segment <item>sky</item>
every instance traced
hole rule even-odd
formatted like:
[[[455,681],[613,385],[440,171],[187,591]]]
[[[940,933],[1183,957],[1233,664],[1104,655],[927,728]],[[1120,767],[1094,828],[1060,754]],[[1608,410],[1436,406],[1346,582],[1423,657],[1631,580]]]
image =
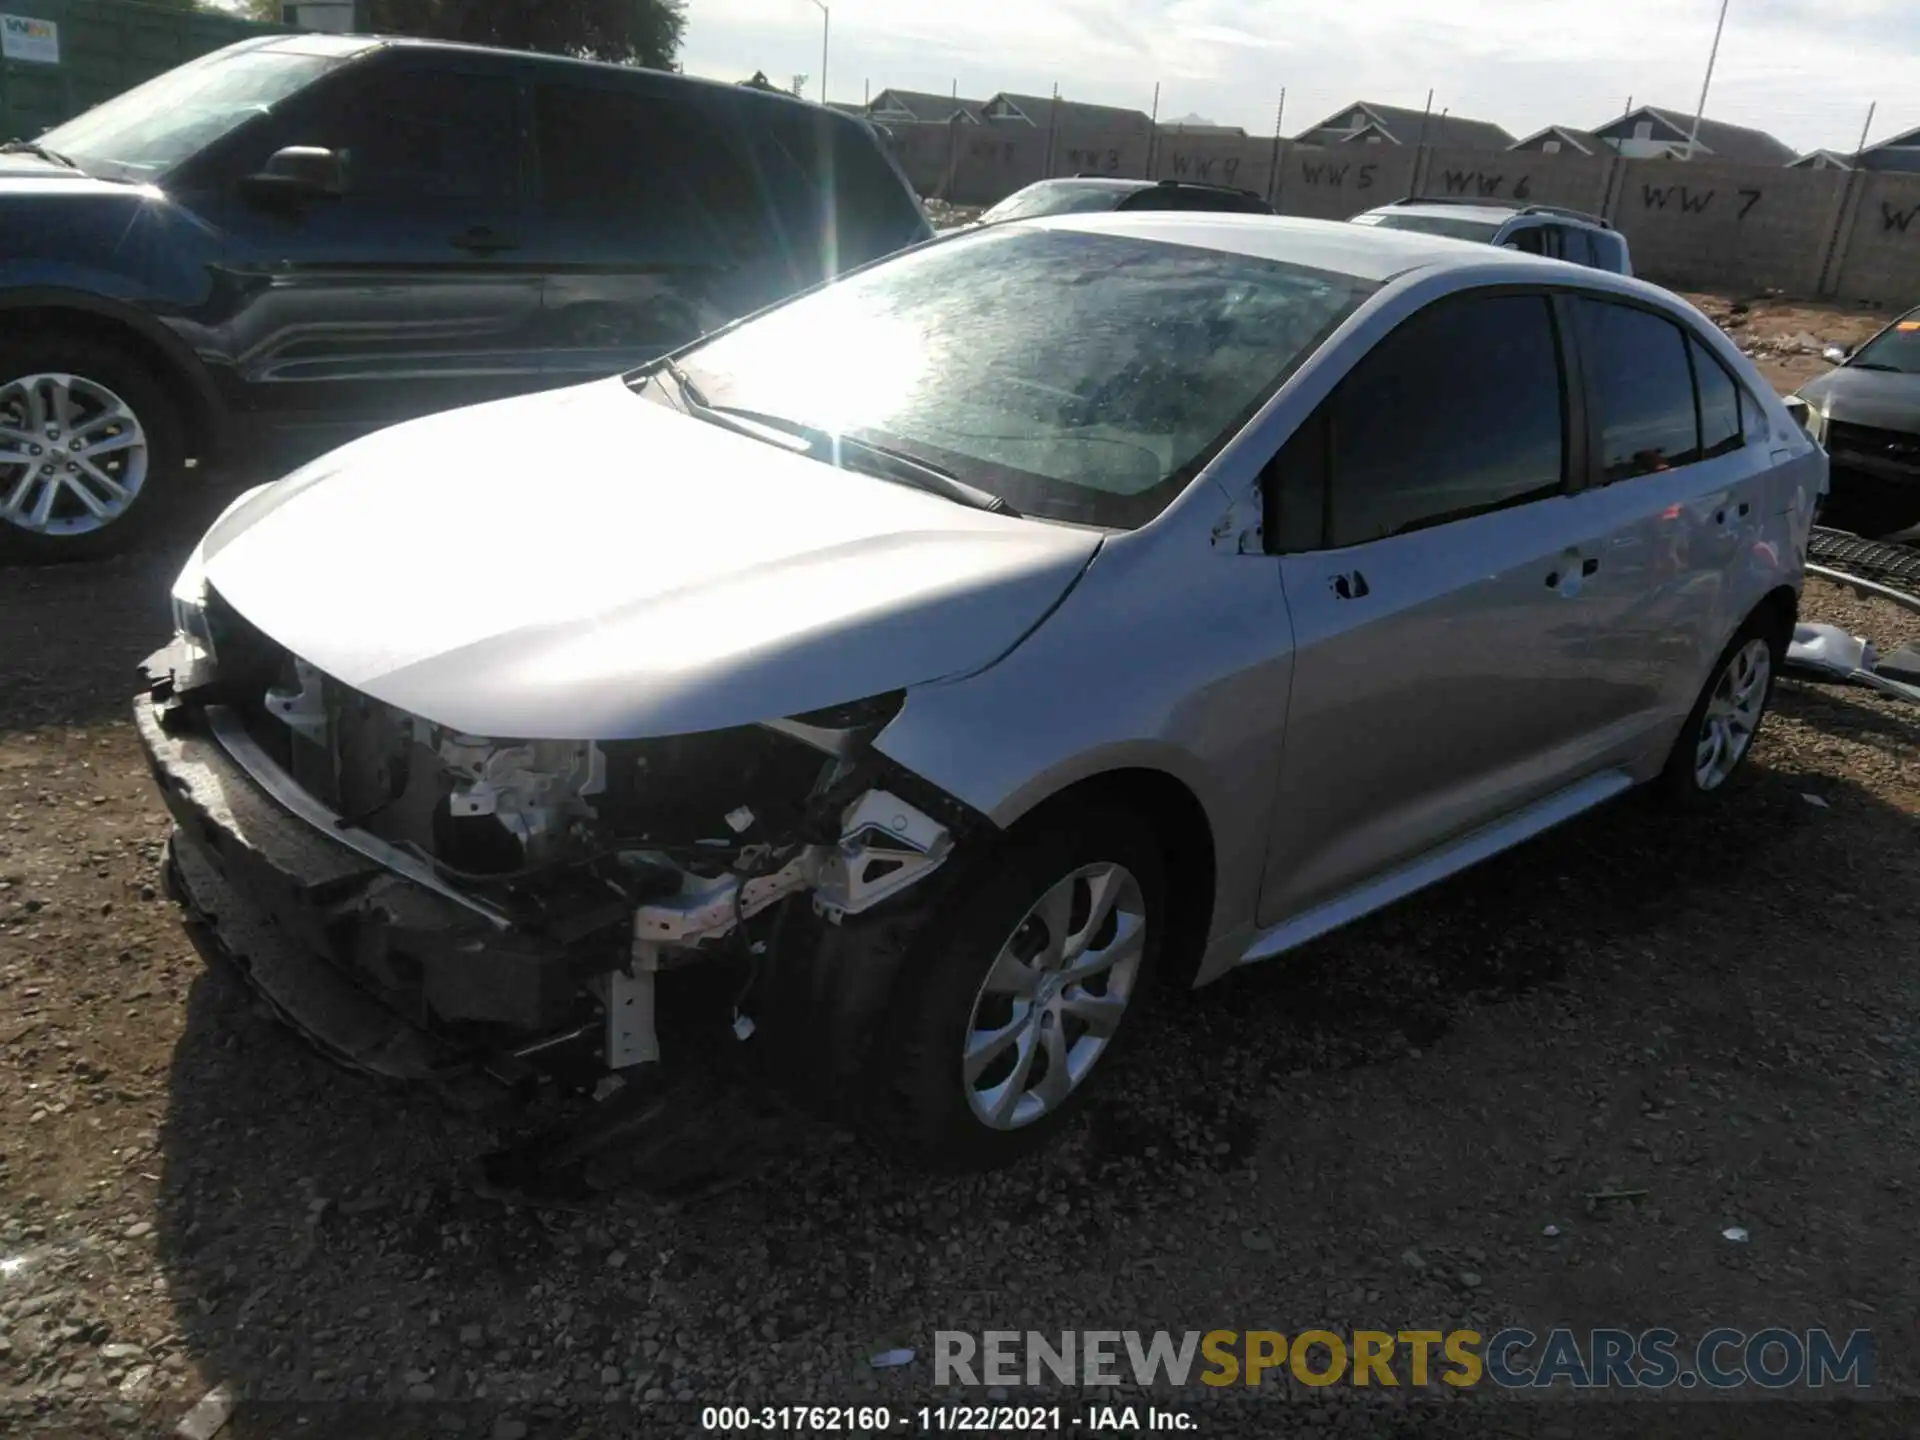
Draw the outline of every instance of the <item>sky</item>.
[[[1693,114],[1711,46],[1720,0],[1348,0],[1309,6],[1274,0],[827,0],[831,8],[827,98],[857,102],[890,86],[982,98],[1001,90],[1063,97],[1150,110],[1157,81],[1163,119],[1193,114],[1271,135],[1282,88],[1286,90],[1283,134],[1296,134],[1356,99],[1421,108],[1432,88],[1434,110],[1494,121],[1520,137],[1554,122],[1589,129],[1621,114],[1629,100]],[[1878,102],[1868,143],[1920,126],[1920,0],[1731,0],[1706,114],[1769,131],[1797,149],[1854,150],[1871,103]],[[804,72],[810,97],[820,93],[822,15],[813,0],[689,0],[683,60],[687,73],[737,80],[761,69],[779,85]]]

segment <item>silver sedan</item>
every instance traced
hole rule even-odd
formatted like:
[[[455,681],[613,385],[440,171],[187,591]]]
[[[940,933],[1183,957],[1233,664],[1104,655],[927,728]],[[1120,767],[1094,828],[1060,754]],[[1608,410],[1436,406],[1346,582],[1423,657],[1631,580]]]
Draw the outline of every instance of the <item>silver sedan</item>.
[[[994,1165],[1058,1129],[1130,1036],[1153,984],[1197,985],[1292,948],[1642,784],[1685,806],[1717,802],[1749,752],[1793,626],[1824,457],[1733,344],[1682,299],[1640,281],[1425,234],[1266,216],[1057,216],[938,239],[748,319],[628,376],[422,419],[364,439],[240,500],[212,527],[173,589],[178,636],[152,663],[138,718],[175,817],[172,879],[282,1013],[345,1061],[388,1075],[535,1076],[606,1099],[723,1052],[903,1153],[937,1165]]]

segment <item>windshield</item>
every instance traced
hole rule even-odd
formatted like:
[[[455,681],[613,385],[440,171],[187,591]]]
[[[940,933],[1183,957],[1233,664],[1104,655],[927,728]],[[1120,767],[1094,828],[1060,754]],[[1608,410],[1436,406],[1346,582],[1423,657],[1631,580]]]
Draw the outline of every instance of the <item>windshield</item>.
[[[1019,226],[981,230],[913,251],[784,305],[678,357],[708,403],[802,423],[902,452],[1033,515],[1106,527],[1133,528],[1157,515],[1268,396],[1376,286],[1366,281],[1263,258],[1113,235]]]
[[[1473,241],[1490,242],[1498,232],[1498,225],[1459,217],[1393,213],[1379,216],[1373,222],[1384,228],[1401,229]]]
[[[1069,183],[1042,181],[1023,188],[983,213],[980,222],[990,223],[1063,214],[1111,211],[1117,208],[1120,202],[1134,187],[1103,184]]]
[[[153,180],[250,119],[300,89],[348,57],[340,54],[308,54],[276,49],[245,48],[217,51],[167,72],[84,113],[40,137],[43,145],[73,160],[83,171],[106,178],[139,181]]]
[[[1860,348],[1851,361],[1855,367],[1878,367],[1910,374],[1920,374],[1920,311],[1915,311]]]

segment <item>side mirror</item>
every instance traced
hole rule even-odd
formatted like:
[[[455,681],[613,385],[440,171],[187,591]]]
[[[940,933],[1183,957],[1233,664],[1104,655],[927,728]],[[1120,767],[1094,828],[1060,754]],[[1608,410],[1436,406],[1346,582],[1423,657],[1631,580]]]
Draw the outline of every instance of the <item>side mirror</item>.
[[[1822,350],[1822,358],[1833,364],[1840,364],[1849,359],[1852,353],[1852,346],[1829,345]]]
[[[297,204],[314,198],[339,196],[345,188],[345,166],[337,152],[322,147],[290,146],[279,150],[270,157],[262,171],[242,180],[242,190],[249,198],[266,203]]]

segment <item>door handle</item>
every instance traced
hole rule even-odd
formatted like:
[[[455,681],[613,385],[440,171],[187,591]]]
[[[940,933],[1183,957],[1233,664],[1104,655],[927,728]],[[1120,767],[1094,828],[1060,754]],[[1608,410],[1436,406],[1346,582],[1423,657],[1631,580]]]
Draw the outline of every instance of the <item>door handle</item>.
[[[517,242],[486,227],[475,226],[450,241],[453,246],[476,254],[484,255],[518,249]]]
[[[1335,575],[1330,581],[1330,586],[1337,598],[1344,600],[1364,598],[1371,592],[1363,573],[1357,570]]]

